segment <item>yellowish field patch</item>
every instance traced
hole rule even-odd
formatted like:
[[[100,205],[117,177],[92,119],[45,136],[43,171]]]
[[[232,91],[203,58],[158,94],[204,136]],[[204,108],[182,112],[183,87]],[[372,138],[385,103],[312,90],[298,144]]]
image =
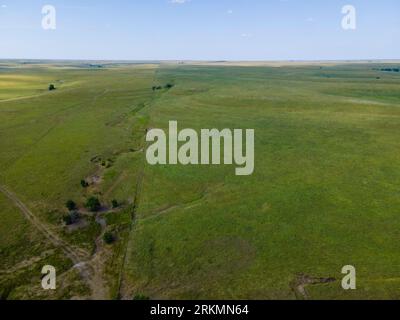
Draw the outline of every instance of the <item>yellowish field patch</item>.
[[[47,76],[24,75],[16,74],[7,74],[0,74],[0,101],[4,102],[9,100],[25,98],[37,95],[47,91],[48,84],[55,81]]]
[[[3,88],[16,89],[16,87],[21,87],[19,86],[26,87],[24,86],[32,85],[44,80],[39,77],[30,76],[16,75],[0,75],[0,88]]]

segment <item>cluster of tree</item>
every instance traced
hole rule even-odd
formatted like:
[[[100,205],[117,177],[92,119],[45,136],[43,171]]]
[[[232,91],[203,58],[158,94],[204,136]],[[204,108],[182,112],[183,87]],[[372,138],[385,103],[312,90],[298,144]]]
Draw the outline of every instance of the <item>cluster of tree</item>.
[[[85,205],[86,208],[92,212],[96,212],[100,210],[101,209],[101,205],[100,200],[96,197],[90,197],[87,201]],[[114,199],[111,203],[113,209],[115,209],[119,207],[120,205],[118,201]]]
[[[101,204],[98,198],[93,196],[89,198],[88,198],[85,204],[85,207],[92,212],[96,212],[100,210],[101,208]],[[75,202],[71,200],[68,200],[66,203],[66,208],[69,210],[70,214],[76,212],[77,208],[77,206]]]
[[[56,89],[56,88],[54,84],[50,84],[49,87],[49,91],[57,90]]]
[[[101,205],[100,200],[96,197],[93,196],[89,198],[88,199],[85,204],[85,207],[92,212],[96,212],[100,210],[101,209]],[[69,199],[66,203],[66,208],[71,212],[76,210],[77,206],[75,202]],[[118,201],[114,199],[111,203],[113,209],[117,209],[120,205]]]
[[[380,71],[389,72],[400,72],[400,68],[384,68],[379,70],[382,70]]]
[[[152,89],[153,91],[165,89],[170,89],[174,87],[174,84],[168,83],[165,85],[163,86],[165,87],[161,86],[153,86]]]
[[[103,65],[95,64],[89,64],[88,66],[91,68],[103,68]]]

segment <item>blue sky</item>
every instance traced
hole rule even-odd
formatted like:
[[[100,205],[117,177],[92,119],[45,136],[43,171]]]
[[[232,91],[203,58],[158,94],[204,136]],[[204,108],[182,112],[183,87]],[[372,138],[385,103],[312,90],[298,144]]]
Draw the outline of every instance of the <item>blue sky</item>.
[[[299,60],[366,59],[389,59],[400,58],[400,1],[396,0],[192,0],[18,0],[0,0],[0,58],[65,59],[156,60]],[[342,6],[352,4],[357,10],[357,29],[345,31],[341,28]],[[42,30],[42,6],[47,4],[54,5],[57,13],[57,30]]]

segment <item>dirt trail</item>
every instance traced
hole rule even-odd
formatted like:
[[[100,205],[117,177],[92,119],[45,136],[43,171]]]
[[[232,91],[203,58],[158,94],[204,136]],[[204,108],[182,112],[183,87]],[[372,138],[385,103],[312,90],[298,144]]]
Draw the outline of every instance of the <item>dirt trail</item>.
[[[185,210],[189,210],[197,207],[203,204],[203,200],[207,197],[205,191],[200,198],[182,204],[172,205],[168,207],[161,209],[156,210],[156,211],[148,215],[144,214],[144,218],[141,218],[141,221],[146,221],[154,219],[178,209]]]
[[[11,268],[10,268],[6,270],[0,270],[0,276],[3,274],[12,274],[16,273],[21,270],[25,269],[31,266],[36,264],[47,257],[46,253],[45,255],[44,253],[43,256],[39,256],[33,257],[29,259],[22,261]]]
[[[105,227],[101,224],[103,229],[101,236],[96,241],[96,252],[92,257],[87,251],[70,245],[62,239],[55,233],[44,223],[37,218],[18,197],[4,186],[0,186],[0,192],[4,194],[15,206],[19,208],[29,222],[37,229],[56,247],[61,249],[65,254],[74,264],[73,268],[77,269],[79,271],[82,278],[89,286],[92,292],[92,299],[97,300],[103,300],[107,299],[107,295],[102,275],[103,270],[103,266],[101,250],[102,246],[101,240],[104,232]]]
[[[96,214],[96,221],[101,227],[101,233],[95,242],[95,251],[91,259],[90,264],[93,269],[93,273],[90,282],[90,286],[92,290],[92,299],[97,300],[106,300],[108,296],[107,284],[105,282],[103,275],[104,274],[105,262],[107,259],[107,253],[104,246],[103,237],[106,231],[107,223],[105,219],[101,217],[101,213]]]
[[[56,234],[45,224],[38,219],[15,194],[10,191],[4,186],[0,186],[0,190],[14,205],[20,209],[20,210],[31,223],[55,246],[61,248],[67,256],[71,259],[74,264],[78,264],[83,260],[88,258],[89,254],[85,250],[71,246]]]
[[[10,102],[15,101],[26,100],[38,97],[44,96],[46,94],[44,93],[40,94],[39,94],[27,96],[16,97],[2,100],[0,100],[0,103]]]
[[[94,300],[106,300],[108,296],[107,286],[103,278],[104,266],[106,251],[102,240],[106,227],[106,222],[101,219],[100,215],[96,218],[96,222],[100,224],[102,228],[101,234],[96,240],[96,248],[94,254],[90,255],[87,251],[77,247],[72,246],[61,238],[46,224],[39,219],[18,197],[5,186],[0,185],[0,192],[4,194],[24,215],[28,221],[52,243],[56,248],[60,248],[64,253],[74,264],[73,269],[78,270],[82,278],[90,288],[92,293],[91,298]],[[91,101],[92,105],[95,105],[97,101],[108,93],[108,89],[104,89],[103,91],[93,97]],[[25,263],[31,264],[40,260],[36,259]],[[20,99],[28,99],[36,96],[23,97]],[[67,108],[68,109],[82,104],[76,104]],[[25,266],[24,262],[21,267]],[[4,100],[0,102],[6,102]],[[46,135],[50,132],[46,132]]]

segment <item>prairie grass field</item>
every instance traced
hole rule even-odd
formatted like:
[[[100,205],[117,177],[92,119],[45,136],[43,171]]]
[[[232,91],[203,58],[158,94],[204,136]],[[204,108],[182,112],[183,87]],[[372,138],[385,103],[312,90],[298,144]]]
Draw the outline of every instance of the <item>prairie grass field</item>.
[[[139,296],[158,299],[400,299],[400,73],[381,70],[399,67],[399,62],[330,63],[218,65],[210,63],[103,63],[97,66],[76,62],[21,63],[14,61],[0,62],[0,299],[133,299]],[[151,128],[167,129],[170,120],[177,121],[180,129],[255,129],[255,172],[249,176],[236,176],[234,167],[229,165],[184,166],[180,165],[150,166],[145,160],[145,134]],[[48,264],[56,266],[60,284],[55,292],[44,292],[40,286],[41,268]],[[341,286],[341,268],[353,264],[357,269],[357,290],[344,291]],[[68,199],[74,201],[80,214],[80,222],[68,227],[63,223]],[[102,208],[95,214],[84,207],[89,197],[98,197]],[[109,231],[116,237],[113,244],[104,244],[103,237]],[[304,278],[331,279],[325,283],[303,283]],[[57,90],[49,91],[49,84],[54,84]]]

